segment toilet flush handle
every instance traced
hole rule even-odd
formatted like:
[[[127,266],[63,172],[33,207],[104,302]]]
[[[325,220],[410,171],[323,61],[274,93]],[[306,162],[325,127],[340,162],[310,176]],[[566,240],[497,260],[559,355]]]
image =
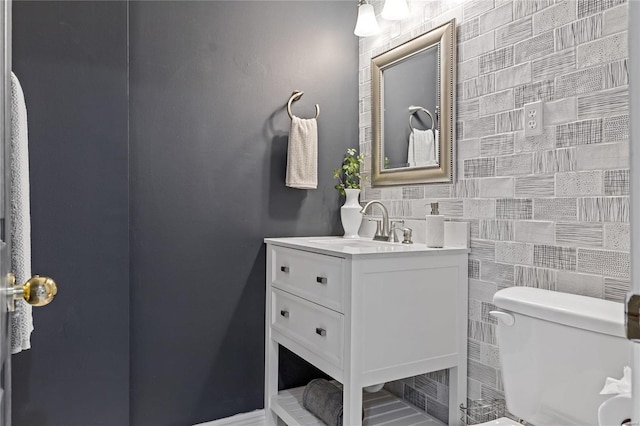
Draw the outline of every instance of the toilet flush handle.
[[[494,317],[503,324],[507,326],[513,326],[515,322],[515,317],[511,314],[506,312],[498,311],[490,311],[489,314]]]

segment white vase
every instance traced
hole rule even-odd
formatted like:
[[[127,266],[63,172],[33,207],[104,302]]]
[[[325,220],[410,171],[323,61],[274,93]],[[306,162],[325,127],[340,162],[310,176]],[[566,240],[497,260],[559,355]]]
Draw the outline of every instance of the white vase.
[[[341,208],[341,220],[345,233],[343,238],[350,238],[352,239],[359,238],[358,232],[360,227],[363,216],[361,212],[362,207],[359,203],[359,199],[360,189],[345,189],[346,199],[345,203]]]

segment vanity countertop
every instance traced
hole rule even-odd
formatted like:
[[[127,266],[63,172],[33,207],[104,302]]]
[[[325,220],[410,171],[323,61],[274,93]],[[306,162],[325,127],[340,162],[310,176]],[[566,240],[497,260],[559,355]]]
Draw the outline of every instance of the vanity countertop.
[[[382,256],[386,257],[407,256],[413,256],[418,255],[425,256],[449,254],[457,254],[468,253],[469,249],[465,247],[456,247],[430,248],[423,244],[416,243],[412,244],[407,244],[377,241],[365,238],[355,239],[349,239],[333,236],[325,237],[299,237],[277,238],[264,238],[265,243],[323,254],[348,258],[357,257],[365,257]]]

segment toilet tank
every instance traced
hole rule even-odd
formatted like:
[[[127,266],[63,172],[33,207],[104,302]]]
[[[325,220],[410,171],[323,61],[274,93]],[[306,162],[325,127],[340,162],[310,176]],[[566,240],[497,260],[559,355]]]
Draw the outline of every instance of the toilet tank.
[[[607,376],[621,378],[624,365],[630,365],[630,342],[625,338],[624,304],[582,296],[524,287],[513,287],[497,291],[493,300],[498,310],[512,315],[498,319],[497,334],[507,408],[513,414],[537,426],[598,425],[597,412],[599,405],[612,395],[599,395]]]

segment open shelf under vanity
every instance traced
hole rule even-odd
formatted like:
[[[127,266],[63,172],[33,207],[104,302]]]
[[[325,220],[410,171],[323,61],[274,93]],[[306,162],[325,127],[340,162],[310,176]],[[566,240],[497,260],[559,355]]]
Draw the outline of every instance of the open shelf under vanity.
[[[363,405],[365,416],[362,426],[445,426],[443,423],[392,394],[383,388],[380,392],[363,394]],[[322,426],[326,424],[317,418],[303,407],[302,398],[304,387],[299,387],[281,391],[271,398],[271,408],[278,416],[281,424],[291,426],[295,425],[306,426]]]

